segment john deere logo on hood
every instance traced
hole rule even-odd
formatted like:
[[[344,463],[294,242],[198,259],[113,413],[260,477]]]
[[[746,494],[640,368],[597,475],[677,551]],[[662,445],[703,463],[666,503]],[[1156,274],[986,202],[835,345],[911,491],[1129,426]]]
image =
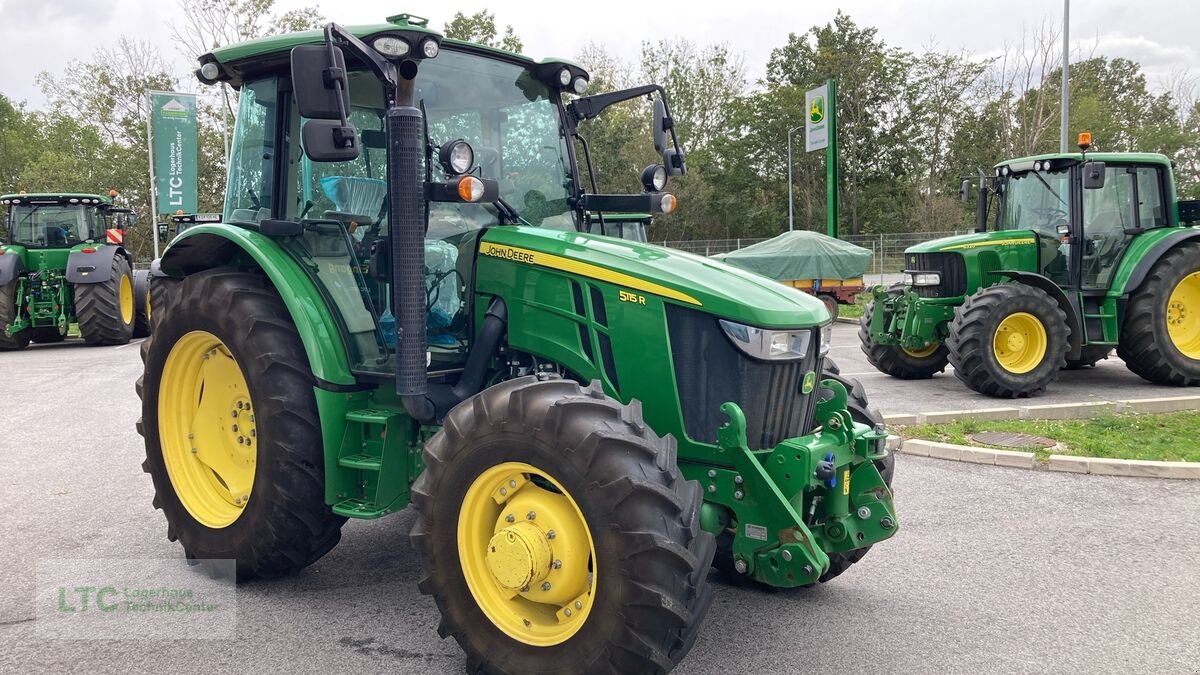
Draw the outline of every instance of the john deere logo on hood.
[[[816,376],[815,371],[808,371],[805,375],[802,383],[801,394],[809,394],[813,389],[815,385],[815,380]]]
[[[824,101],[823,96],[818,95],[812,99],[809,112],[810,122],[814,124],[822,122],[825,116],[824,107]]]

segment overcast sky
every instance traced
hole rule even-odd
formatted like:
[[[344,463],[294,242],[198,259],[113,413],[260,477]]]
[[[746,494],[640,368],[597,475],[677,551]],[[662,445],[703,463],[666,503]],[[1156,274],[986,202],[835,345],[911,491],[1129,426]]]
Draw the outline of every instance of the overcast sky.
[[[437,29],[458,10],[469,13],[486,8],[495,13],[499,24],[512,24],[531,57],[571,57],[588,41],[602,43],[617,55],[636,61],[642,42],[681,35],[701,43],[726,41],[745,56],[751,81],[760,77],[771,49],[785,43],[789,32],[803,32],[812,25],[829,21],[839,7],[861,25],[875,25],[888,43],[916,51],[935,42],[941,49],[987,55],[1019,40],[1025,29],[1045,21],[1061,22],[1062,3],[1057,0],[1007,0],[1003,2],[967,2],[963,0],[854,0],[835,2],[761,0],[739,3],[698,0],[602,0],[595,2],[549,2],[526,0],[461,1],[401,0],[325,1],[316,3],[327,18],[346,24],[375,22],[400,11],[428,17]],[[44,100],[33,79],[41,71],[57,73],[72,59],[85,59],[121,34],[152,42],[185,73],[195,62],[177,52],[165,24],[180,15],[175,0],[0,0],[0,93],[40,108]],[[1200,3],[1193,0],[1073,0],[1070,38],[1086,50],[1140,61],[1153,88],[1182,67],[1200,76],[1200,51],[1196,47],[1196,26],[1200,25]],[[276,0],[281,9],[313,5],[299,0]]]

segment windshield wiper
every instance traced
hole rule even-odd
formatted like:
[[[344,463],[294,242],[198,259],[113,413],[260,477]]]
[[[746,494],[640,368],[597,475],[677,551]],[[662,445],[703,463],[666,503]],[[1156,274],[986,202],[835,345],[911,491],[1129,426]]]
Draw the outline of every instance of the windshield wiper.
[[[1065,206],[1069,206],[1067,204],[1061,197],[1042,177],[1039,172],[1035,171],[1031,171],[1032,175],[1038,179],[1059,201],[1059,202]]]
[[[500,214],[502,221],[505,220],[512,224],[520,224],[529,225],[531,224],[524,220],[511,204],[501,197],[498,197],[492,204]]]

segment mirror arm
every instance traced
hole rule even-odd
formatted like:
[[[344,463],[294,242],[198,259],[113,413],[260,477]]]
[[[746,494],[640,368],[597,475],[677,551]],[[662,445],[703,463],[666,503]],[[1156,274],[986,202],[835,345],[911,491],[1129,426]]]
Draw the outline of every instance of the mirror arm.
[[[395,65],[385,59],[359,39],[336,23],[331,22],[325,26],[324,32],[326,45],[328,46],[330,63],[333,63],[333,49],[335,44],[339,44],[363,61],[380,80],[385,88],[385,94],[390,101],[394,100],[397,83],[397,75]],[[344,71],[336,81],[340,83],[342,90],[347,89]],[[346,125],[348,112],[342,109],[342,122]],[[340,109],[343,104],[339,103]]]

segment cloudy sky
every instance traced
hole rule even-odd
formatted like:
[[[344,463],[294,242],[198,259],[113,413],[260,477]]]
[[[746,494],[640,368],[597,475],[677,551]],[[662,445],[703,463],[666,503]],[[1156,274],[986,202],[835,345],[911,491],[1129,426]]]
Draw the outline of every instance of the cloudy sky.
[[[1046,21],[1061,22],[1062,3],[1057,0],[1010,0],[988,3],[957,0],[850,0],[817,3],[811,0],[762,0],[740,3],[699,0],[610,0],[558,3],[529,0],[456,1],[408,0],[317,1],[326,17],[346,24],[375,22],[400,11],[428,17],[439,28],[457,9],[469,13],[486,8],[494,12],[500,24],[512,24],[530,56],[573,56],[581,45],[593,40],[607,45],[612,53],[636,60],[642,41],[683,35],[701,43],[725,41],[744,54],[751,79],[759,78],[771,49],[786,42],[787,35],[830,20],[839,7],[861,24],[878,26],[885,41],[915,51],[933,43],[942,49],[980,54],[995,53],[1016,42],[1027,29]],[[33,79],[40,71],[58,72],[72,59],[83,59],[123,34],[153,43],[185,73],[195,63],[174,49],[166,24],[181,15],[174,0],[0,0],[0,93],[39,108],[44,101]],[[1200,50],[1195,45],[1195,26],[1200,25],[1200,3],[1193,0],[1073,0],[1070,38],[1083,51],[1134,59],[1142,63],[1152,87],[1182,68],[1200,76]],[[315,4],[301,0],[276,0],[281,9]]]

